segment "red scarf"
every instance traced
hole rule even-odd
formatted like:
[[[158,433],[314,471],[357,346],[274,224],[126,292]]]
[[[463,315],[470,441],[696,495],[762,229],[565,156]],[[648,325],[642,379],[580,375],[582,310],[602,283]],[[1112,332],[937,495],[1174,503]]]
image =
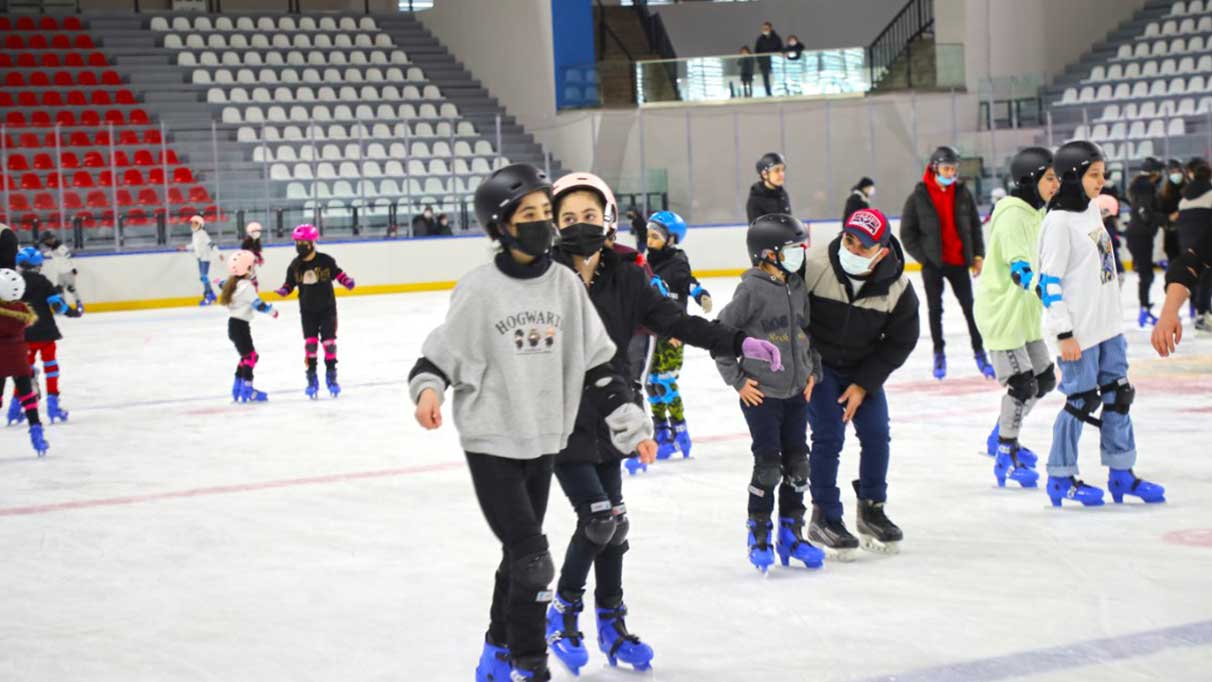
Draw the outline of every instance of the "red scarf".
[[[955,217],[956,189],[955,183],[944,188],[939,186],[933,170],[928,166],[923,176],[923,180],[939,220],[942,257],[943,265],[966,266],[963,243],[958,233]]]

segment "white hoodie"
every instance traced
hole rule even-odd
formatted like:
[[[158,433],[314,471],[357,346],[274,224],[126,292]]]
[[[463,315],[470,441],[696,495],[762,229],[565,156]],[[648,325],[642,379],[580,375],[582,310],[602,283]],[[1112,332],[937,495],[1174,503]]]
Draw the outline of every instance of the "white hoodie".
[[[191,243],[189,248],[194,254],[199,261],[211,261],[218,255],[218,251],[212,239],[204,228],[201,228],[192,232]]]
[[[1074,337],[1084,351],[1122,333],[1122,317],[1119,288],[1111,240],[1103,225],[1098,206],[1092,201],[1084,213],[1056,210],[1050,211],[1044,219],[1039,240],[1040,285],[1045,308],[1045,328],[1054,339]]]

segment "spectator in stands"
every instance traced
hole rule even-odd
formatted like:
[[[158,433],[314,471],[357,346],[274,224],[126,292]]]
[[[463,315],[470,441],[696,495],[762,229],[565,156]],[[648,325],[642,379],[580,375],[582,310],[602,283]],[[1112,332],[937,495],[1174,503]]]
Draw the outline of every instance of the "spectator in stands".
[[[422,237],[435,235],[437,226],[434,217],[433,210],[431,206],[426,205],[423,209],[421,214],[417,215],[413,220],[411,225],[413,237]]]
[[[447,213],[440,213],[437,217],[436,231],[434,234],[438,236],[452,236],[452,229],[449,223],[449,217]]]
[[[1161,224],[1163,232],[1163,247],[1166,263],[1176,260],[1180,253],[1180,248],[1176,223],[1178,216],[1179,205],[1186,183],[1186,176],[1184,167],[1181,161],[1177,159],[1171,159],[1167,164],[1165,177],[1159,196],[1158,201],[1161,212]],[[1162,263],[1163,268],[1168,267]]]
[[[873,179],[866,177],[862,177],[852,188],[852,190],[845,203],[842,221],[843,226],[851,215],[855,212],[862,209],[870,208],[870,198],[875,194],[875,185]]]
[[[797,36],[793,34],[788,36],[786,44],[784,47],[784,56],[789,60],[798,60],[801,58],[804,47],[799,41]]]
[[[632,233],[636,243],[636,250],[642,254],[647,250],[647,221],[641,210],[634,206],[630,206],[626,212],[626,216],[629,221]]]
[[[774,30],[770,21],[762,23],[762,31],[755,41],[754,52],[759,55],[780,54],[783,50],[783,45],[781,37]],[[758,66],[762,75],[766,96],[772,96],[770,77],[771,73],[771,60],[769,56],[758,56]]]
[[[754,58],[750,56],[743,56],[738,60],[740,71],[740,76],[742,87],[742,97],[748,98],[753,96],[752,87],[754,72]],[[740,55],[750,55],[753,53],[748,46],[742,46],[740,49]]]
[[[971,277],[980,277],[985,253],[981,223],[974,197],[959,176],[959,154],[953,147],[943,146],[935,150],[921,180],[907,199],[902,212],[901,239],[904,247],[922,266],[922,277],[926,293],[934,355],[934,377],[941,380],[946,376],[945,342],[942,325],[944,284],[949,283],[967,321],[971,345],[978,370],[988,379],[995,378],[994,370],[987,360],[982,337],[975,323],[973,312],[973,289]]]

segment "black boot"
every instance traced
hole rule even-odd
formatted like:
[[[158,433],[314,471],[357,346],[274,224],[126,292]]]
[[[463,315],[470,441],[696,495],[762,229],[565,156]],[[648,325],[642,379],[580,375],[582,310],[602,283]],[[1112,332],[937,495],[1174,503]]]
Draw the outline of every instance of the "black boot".
[[[876,502],[864,499],[860,495],[858,499],[857,520],[857,527],[863,549],[879,553],[894,554],[899,552],[899,543],[903,538],[903,532],[885,514],[883,502]],[[853,485],[857,496],[859,489],[859,480],[854,480]]]

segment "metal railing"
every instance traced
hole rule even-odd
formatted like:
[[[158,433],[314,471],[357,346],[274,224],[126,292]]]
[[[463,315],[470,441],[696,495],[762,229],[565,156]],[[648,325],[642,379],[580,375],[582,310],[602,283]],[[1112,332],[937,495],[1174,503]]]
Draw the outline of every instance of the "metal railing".
[[[671,102],[700,102],[769,97],[820,97],[861,95],[870,89],[864,48],[856,47],[835,50],[803,51],[798,58],[775,55],[734,55],[666,60],[639,61],[635,65],[637,103],[644,104]]]
[[[910,0],[872,42],[867,49],[867,54],[870,71],[870,83],[877,84],[890,67],[904,54],[909,65],[909,80],[912,87],[911,44],[925,33],[934,25],[933,0]]]

